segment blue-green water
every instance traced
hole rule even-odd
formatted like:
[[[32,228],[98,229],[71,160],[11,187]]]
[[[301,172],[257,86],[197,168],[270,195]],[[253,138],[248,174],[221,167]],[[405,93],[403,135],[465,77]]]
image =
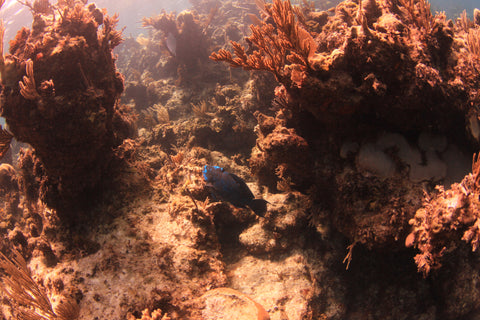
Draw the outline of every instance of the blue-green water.
[[[448,18],[454,18],[458,17],[460,13],[465,9],[467,13],[471,19],[473,12],[474,8],[480,8],[480,0],[464,0],[460,1],[442,0],[433,0],[429,2],[431,3],[431,8],[433,12],[438,11],[446,11]]]

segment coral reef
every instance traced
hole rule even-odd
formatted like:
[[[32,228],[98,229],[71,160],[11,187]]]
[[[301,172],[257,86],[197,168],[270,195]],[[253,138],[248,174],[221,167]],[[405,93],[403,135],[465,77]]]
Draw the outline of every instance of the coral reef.
[[[407,247],[415,245],[421,252],[414,257],[419,270],[426,275],[432,270],[440,268],[442,256],[457,247],[461,246],[460,240],[470,243],[473,252],[478,250],[480,243],[479,214],[477,209],[479,204],[479,181],[480,165],[479,158],[474,156],[471,174],[467,175],[461,182],[453,184],[450,189],[445,190],[442,186],[437,187],[437,192],[426,197],[424,205],[416,213],[414,218],[410,220],[413,230],[407,237],[405,241]]]
[[[162,45],[172,56],[177,66],[177,73],[179,77],[179,83],[184,83],[189,82],[192,74],[200,74],[208,53],[207,54],[208,44],[205,30],[209,23],[207,20],[203,27],[194,12],[184,11],[177,16],[173,13],[162,12],[159,16],[148,18],[143,18],[143,27],[151,27],[162,32]]]
[[[150,313],[148,309],[145,309],[142,313],[142,314],[141,318],[137,318],[131,314],[127,315],[127,320],[168,320],[172,319],[166,314],[163,314],[163,316],[162,316],[162,312],[159,308],[155,310]]]
[[[430,139],[424,146],[423,136],[441,136],[448,133],[449,149],[461,144],[467,154],[477,145],[476,109],[471,107],[478,103],[475,53],[475,27],[466,17],[455,25],[442,14],[432,15],[427,1],[401,2],[384,1],[362,2],[344,1],[335,8],[335,14],[319,21],[308,8],[298,9],[286,1],[277,0],[263,5],[263,22],[251,26],[252,35],[247,38],[250,49],[232,41],[235,56],[223,49],[211,55],[211,59],[249,70],[266,70],[272,73],[281,85],[275,89],[278,111],[285,116],[284,126],[292,129],[305,140],[302,155],[308,154],[325,168],[303,168],[308,161],[299,160],[297,173],[286,170],[280,175],[274,163],[292,163],[289,152],[279,153],[281,158],[271,149],[262,150],[263,132],[258,130],[257,150],[252,154],[251,165],[254,173],[271,188],[276,180],[296,181],[313,169],[318,173],[309,179],[316,182],[316,187],[326,188],[334,198],[330,204],[336,226],[354,242],[360,242],[372,246],[384,246],[405,237],[408,232],[407,222],[422,205],[422,181],[437,181],[447,179],[446,168],[453,167],[445,153],[440,160],[436,154],[446,149],[435,150]],[[268,168],[257,159],[277,158]],[[402,191],[398,196],[394,190],[413,190],[409,195]],[[470,131],[465,133],[464,122],[470,123]],[[374,190],[390,190],[391,192],[375,194]],[[300,183],[294,183],[299,190],[306,187]],[[284,139],[285,149],[291,141]]]
[[[432,14],[428,1],[343,1],[331,13],[312,11],[309,6],[294,7],[289,1],[275,0],[271,4],[258,1],[264,20],[250,26],[252,33],[246,40],[246,46],[232,41],[233,53],[223,49],[211,54],[211,59],[248,70],[269,71],[280,84],[275,90],[275,118],[258,112],[257,143],[250,159],[250,167],[259,180],[273,191],[286,190],[286,186],[309,194],[315,209],[311,220],[320,232],[325,233],[324,225],[331,225],[351,242],[345,262],[355,264],[354,251],[366,247],[378,258],[386,250],[396,252],[405,260],[405,244],[417,247],[422,252],[414,258],[419,270],[427,275],[431,269],[438,269],[442,256],[448,255],[448,262],[460,255],[466,259],[460,238],[476,247],[475,205],[469,205],[475,198],[469,176],[459,183],[468,172],[465,160],[479,147],[478,114],[478,64],[478,26],[464,15],[454,23],[442,13]],[[453,318],[477,307],[473,299],[465,309],[454,309],[453,304],[440,311],[446,318]],[[295,160],[290,152],[279,152],[275,150],[290,150],[293,141],[301,141],[301,159]],[[460,273],[473,272],[473,278],[480,272],[473,266],[476,258],[470,258]],[[451,297],[450,292],[443,291],[441,299],[447,302]],[[275,149],[267,148],[269,141],[279,141]],[[474,289],[465,294],[479,296]],[[276,131],[280,119],[283,129]],[[447,267],[440,275],[453,271]],[[297,171],[278,169],[296,167]]]
[[[143,19],[151,27],[147,35],[130,38],[117,47],[118,61],[113,58],[112,49],[121,39],[106,11],[75,1],[62,1],[54,6],[38,0],[29,6],[35,16],[31,31],[25,28],[19,32],[2,64],[2,109],[9,125],[0,133],[0,152],[8,147],[12,134],[33,146],[20,152],[19,160],[0,166],[0,239],[2,283],[11,284],[0,287],[0,319],[18,319],[25,311],[41,312],[35,299],[16,303],[12,293],[19,270],[27,287],[34,288],[51,313],[65,300],[78,303],[78,319],[275,319],[454,319],[478,317],[480,290],[478,199],[480,159],[471,156],[480,146],[480,127],[478,111],[479,25],[464,14],[454,24],[441,13],[433,15],[426,0],[347,0],[328,10],[326,1],[303,1],[298,7],[288,1],[196,0],[190,10]],[[202,177],[203,166],[219,166],[243,179],[255,198],[268,201],[264,216],[217,198]],[[74,199],[85,217],[68,226],[56,211]],[[124,107],[117,101],[124,85],[116,65],[125,76]],[[208,51],[215,50],[211,57],[227,64],[208,63]],[[131,109],[138,113],[136,136]]]
[[[265,4],[264,11],[267,19],[260,26],[251,25],[252,34],[247,40],[252,46],[251,51],[232,41],[236,58],[224,49],[211,55],[212,60],[229,62],[230,66],[256,70],[266,70],[273,73],[282,86],[283,90],[277,90],[277,95],[287,100],[294,112],[299,108],[307,111],[323,125],[339,125],[354,117],[367,121],[381,122],[389,130],[411,130],[433,125],[437,130],[453,125],[442,120],[444,115],[455,117],[466,116],[469,106],[479,103],[475,91],[475,79],[472,75],[475,69],[475,63],[466,63],[472,41],[467,41],[467,34],[474,32],[474,28],[462,32],[441,14],[432,15],[427,1],[410,1],[395,3],[391,1],[371,2],[364,7],[354,2],[346,1],[336,7],[335,15],[324,19],[320,32],[309,31],[309,24],[302,23],[308,18],[300,11],[292,7],[288,1],[275,1],[271,4]],[[419,116],[412,119],[409,115],[415,111]]]
[[[38,191],[44,201],[64,214],[75,206],[88,202],[115,159],[114,149],[122,144],[123,140],[133,134],[133,117],[118,101],[123,89],[123,77],[117,72],[112,51],[122,40],[120,31],[114,30],[118,19],[110,16],[93,4],[85,5],[82,1],[58,2],[56,13],[51,9],[46,12],[38,11],[35,0],[32,7],[33,21],[31,29],[24,27],[10,43],[10,52],[2,59],[1,68],[2,75],[1,114],[5,119],[9,130],[17,140],[30,144],[35,150],[34,154],[44,168],[45,175]]]

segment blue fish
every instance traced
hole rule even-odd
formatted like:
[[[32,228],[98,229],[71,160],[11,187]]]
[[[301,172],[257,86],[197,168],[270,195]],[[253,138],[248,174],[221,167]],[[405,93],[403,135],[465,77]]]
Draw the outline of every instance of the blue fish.
[[[207,184],[207,186],[211,188],[214,196],[216,196],[222,200],[229,202],[234,206],[244,208],[248,206],[250,208],[259,216],[263,217],[266,211],[268,202],[263,199],[255,199],[253,194],[244,181],[244,180],[234,174],[228,172],[218,166],[213,166],[205,165],[203,169],[203,177]]]

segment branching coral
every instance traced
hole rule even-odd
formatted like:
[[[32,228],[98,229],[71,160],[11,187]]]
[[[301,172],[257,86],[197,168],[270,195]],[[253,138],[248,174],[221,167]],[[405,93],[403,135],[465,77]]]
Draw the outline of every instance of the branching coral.
[[[146,17],[142,19],[142,23],[143,27],[152,27],[163,32],[168,37],[168,33],[172,33],[174,36],[178,36],[179,31],[177,26],[176,17],[175,13],[171,12],[172,13],[167,13],[163,10],[160,15],[153,17],[146,18]]]
[[[163,106],[159,104],[155,104],[154,106],[147,108],[147,110],[143,110],[142,113],[143,113],[145,122],[146,122],[151,125],[155,125],[161,123],[169,123],[170,121],[170,117],[167,109]]]
[[[434,17],[431,12],[430,3],[426,0],[399,0],[400,8],[417,27],[421,29],[425,32],[430,32],[433,26],[434,21]]]
[[[210,55],[211,60],[228,62],[233,67],[242,67],[247,70],[264,70],[272,72],[280,82],[288,81],[289,73],[294,73],[303,72],[311,68],[309,60],[316,50],[316,44],[312,37],[298,22],[298,16],[302,14],[293,8],[289,1],[274,0],[273,4],[265,4],[264,9],[267,14],[272,18],[276,27],[272,24],[263,22],[260,26],[250,25],[252,35],[247,38],[247,42],[254,44],[254,50],[252,54],[248,55],[247,50],[238,43],[233,41],[231,43],[233,47],[236,58],[233,58],[230,52],[222,49],[217,52]],[[287,63],[292,63],[289,69]],[[304,19],[301,15],[299,19]]]
[[[20,81],[19,84],[20,89],[20,93],[25,99],[30,100],[34,100],[40,97],[36,89],[35,81],[33,73],[33,61],[30,59],[26,61],[26,76],[23,77],[23,81]]]
[[[34,14],[52,14],[54,9],[52,5],[50,4],[49,0],[37,0],[33,1],[33,3],[29,1],[22,1],[18,0],[18,2],[29,8],[32,12]]]
[[[310,112],[318,121],[328,124],[333,119],[344,120],[355,114],[363,114],[379,117],[395,126],[402,126],[410,121],[402,120],[404,110],[425,110],[425,104],[433,104],[438,108],[452,109],[451,105],[464,106],[468,103],[460,91],[471,90],[449,81],[453,77],[449,63],[452,49],[453,29],[442,14],[432,15],[427,0],[384,1],[362,5],[352,1],[344,1],[335,8],[335,15],[324,20],[320,34],[309,29],[309,20],[302,22],[305,18],[288,1],[276,0],[271,4],[265,4],[265,17],[260,26],[251,26],[252,35],[246,38],[250,49],[233,42],[233,54],[225,50],[212,53],[211,58],[218,61],[224,61],[235,67],[242,67],[249,70],[266,70],[273,73],[285,89],[276,91],[287,98],[290,108]],[[428,100],[420,101],[418,97],[424,95],[429,91]],[[391,110],[400,115],[392,121]],[[421,72],[417,72],[416,65],[425,65]],[[415,127],[422,127],[424,123],[416,123]],[[404,98],[400,104],[398,99],[399,95]],[[453,92],[449,97],[445,92]]]
[[[465,10],[459,15],[461,16],[457,19],[456,24],[459,28],[465,32],[468,32],[470,28],[471,28],[474,26],[473,22],[469,19],[466,11]]]
[[[119,20],[118,18],[118,14],[116,14],[111,17],[102,15],[103,21],[104,26],[101,33],[99,35],[99,41],[106,52],[109,52],[119,45],[123,40],[121,31],[115,29],[117,24]]]
[[[142,314],[141,318],[138,318],[138,319],[134,316],[130,314],[127,316],[127,320],[171,320],[171,319],[167,314],[163,314],[163,312],[159,309],[155,310],[151,312],[147,309],[145,309],[142,313]]]
[[[480,29],[476,28],[476,29],[471,28],[473,29],[469,29],[468,34],[467,41],[468,49],[472,55],[473,55],[478,59],[480,59]]]
[[[468,30],[467,41],[467,47],[469,54],[470,52],[469,58],[471,65],[476,71],[480,70],[480,28],[471,28]]]
[[[409,137],[408,143],[415,143],[423,131],[438,133],[449,137],[449,144],[465,146],[465,153],[478,148],[479,138],[477,106],[480,102],[478,70],[478,27],[464,16],[456,26],[442,13],[432,14],[427,0],[412,0],[342,1],[313,32],[308,16],[303,17],[286,0],[274,0],[272,4],[265,4],[261,25],[251,26],[252,35],[246,38],[247,47],[232,42],[233,52],[221,50],[211,55],[212,59],[250,70],[265,70],[274,74],[280,85],[275,92],[277,113],[286,115],[282,130],[277,130],[275,120],[257,116],[259,125],[257,145],[250,160],[251,169],[261,182],[272,189],[281,174],[286,182],[299,177],[309,168],[289,175],[287,170],[281,171],[285,163],[295,165],[306,162],[292,161],[288,154],[274,151],[293,144],[293,134],[281,141],[282,134],[288,131],[302,138],[305,146],[302,156],[312,152],[319,171],[313,174],[318,184],[324,183],[330,200],[319,199],[332,209],[331,221],[349,240],[373,249],[387,246],[403,251],[403,240],[409,231],[408,220],[415,226],[406,243],[417,246],[421,252],[416,259],[419,270],[426,274],[440,265],[440,258],[462,238],[477,248],[476,206],[478,201],[470,177],[446,191],[440,188],[435,192],[428,185],[424,201],[421,184],[405,177],[414,170],[398,159],[398,150],[381,150],[394,158],[392,164],[393,175],[383,179],[363,173],[358,165],[364,143],[386,131],[393,131]],[[341,159],[338,154],[348,140],[356,149]],[[470,137],[465,136],[464,123],[471,123]],[[294,42],[288,35],[294,35],[303,42]],[[474,141],[467,147],[466,140]]]
[[[216,113],[209,112],[209,103],[205,100],[203,100],[196,104],[192,103],[191,104],[193,113],[194,113],[196,117],[201,118],[213,117],[215,114]],[[212,103],[214,103],[214,100],[212,100]]]
[[[0,20],[0,62],[0,72],[3,73],[4,60],[4,56],[3,47],[4,41],[5,27],[3,21],[4,20]],[[0,9],[1,9],[5,1],[6,0],[1,0],[0,3]]]

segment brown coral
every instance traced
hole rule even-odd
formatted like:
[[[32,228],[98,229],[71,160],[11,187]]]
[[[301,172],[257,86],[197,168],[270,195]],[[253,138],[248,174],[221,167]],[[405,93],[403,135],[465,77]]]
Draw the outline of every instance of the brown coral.
[[[304,28],[298,10],[294,10],[288,1],[277,0],[265,6],[266,17],[261,26],[251,26],[252,35],[245,40],[251,48],[245,48],[237,43],[233,43],[235,58],[229,51],[221,50],[211,55],[214,60],[228,62],[231,66],[254,70],[266,70],[272,72],[285,89],[292,109],[296,112],[297,106],[313,115],[320,122],[329,125],[333,117],[342,121],[359,114],[380,118],[394,127],[409,125],[416,128],[428,125],[420,119],[404,118],[413,111],[425,112],[425,105],[431,105],[445,113],[455,114],[471,102],[466,99],[465,93],[476,87],[472,84],[465,87],[454,81],[453,69],[448,62],[453,55],[453,29],[442,14],[432,15],[427,1],[381,1],[374,5],[361,6],[351,1],[342,2],[335,9],[335,15],[328,18],[320,33],[313,39],[314,32]],[[429,123],[442,121],[440,114],[428,113]],[[403,97],[401,105],[397,97]],[[467,74],[468,80],[474,80]]]
[[[163,314],[163,312],[159,309],[157,309],[151,312],[147,309],[146,309],[142,311],[142,317],[137,319],[137,318],[131,314],[127,314],[127,320],[171,320],[171,319],[167,314]]]
[[[29,143],[44,166],[49,186],[42,198],[51,206],[60,209],[64,209],[73,203],[84,202],[81,195],[92,191],[99,183],[114,157],[113,149],[132,133],[131,115],[118,104],[118,98],[123,89],[123,78],[116,70],[112,49],[121,42],[121,33],[115,29],[117,17],[111,17],[91,4],[87,6],[78,1],[69,5],[60,3],[58,13],[34,12],[34,22],[31,30],[24,28],[20,30],[10,46],[10,54],[5,57],[2,66],[2,116],[6,119],[9,129],[18,140]]]
[[[282,113],[278,114],[276,118],[266,116],[256,111],[256,116],[259,123],[256,129],[258,137],[249,162],[252,173],[258,177],[260,183],[267,186],[272,190],[277,190],[278,186],[283,184],[292,185],[297,189],[305,190],[311,184],[311,162],[308,143],[291,128],[287,128],[285,119]]]
[[[477,251],[480,245],[480,213],[478,209],[480,205],[479,196],[479,174],[480,162],[478,158],[474,156],[472,167],[472,173],[468,175],[459,183],[455,183],[450,189],[446,190],[442,187],[437,187],[437,192],[426,198],[424,206],[417,211],[414,218],[410,220],[412,231],[407,237],[405,243],[407,247],[414,246],[421,252],[415,256],[415,261],[419,270],[425,275],[442,266],[442,258],[445,252],[449,251],[458,246],[461,240],[471,244],[472,251]]]
[[[277,108],[289,116],[283,126],[293,129],[310,147],[311,157],[326,167],[315,175],[316,181],[324,181],[337,204],[333,206],[338,227],[353,241],[360,241],[368,245],[383,245],[404,235],[407,221],[419,207],[421,195],[411,201],[402,196],[381,196],[385,208],[380,212],[356,205],[361,202],[367,204],[369,191],[358,196],[363,199],[352,200],[348,185],[361,185],[373,190],[404,188],[415,190],[420,186],[403,180],[402,176],[412,169],[397,159],[393,169],[397,176],[386,181],[365,178],[355,170],[349,176],[350,181],[344,181],[339,172],[349,172],[351,162],[338,159],[335,154],[347,139],[360,144],[386,130],[409,136],[414,142],[424,129],[447,134],[454,143],[465,140],[462,124],[467,118],[472,124],[471,137],[477,144],[479,134],[476,128],[478,111],[470,106],[480,103],[478,91],[479,80],[475,75],[476,36],[473,24],[465,18],[459,31],[442,13],[432,14],[428,1],[343,1],[322,24],[320,32],[309,29],[315,24],[308,22],[314,17],[307,12],[305,16],[287,1],[276,0],[271,4],[265,4],[263,21],[260,26],[251,26],[252,35],[246,38],[249,49],[234,42],[234,54],[223,50],[211,55],[212,59],[250,70],[267,70],[274,74],[280,85],[276,90]],[[258,142],[251,161],[252,171],[271,187],[274,180],[273,169],[268,170],[270,179],[265,179],[265,172],[255,159],[274,154],[271,150],[259,153],[261,146]],[[293,180],[307,170],[300,170],[290,176]],[[349,219],[350,214],[356,222],[347,227]],[[266,136],[259,131],[259,141]],[[390,150],[390,158],[396,150]],[[364,187],[354,189],[360,192]]]

